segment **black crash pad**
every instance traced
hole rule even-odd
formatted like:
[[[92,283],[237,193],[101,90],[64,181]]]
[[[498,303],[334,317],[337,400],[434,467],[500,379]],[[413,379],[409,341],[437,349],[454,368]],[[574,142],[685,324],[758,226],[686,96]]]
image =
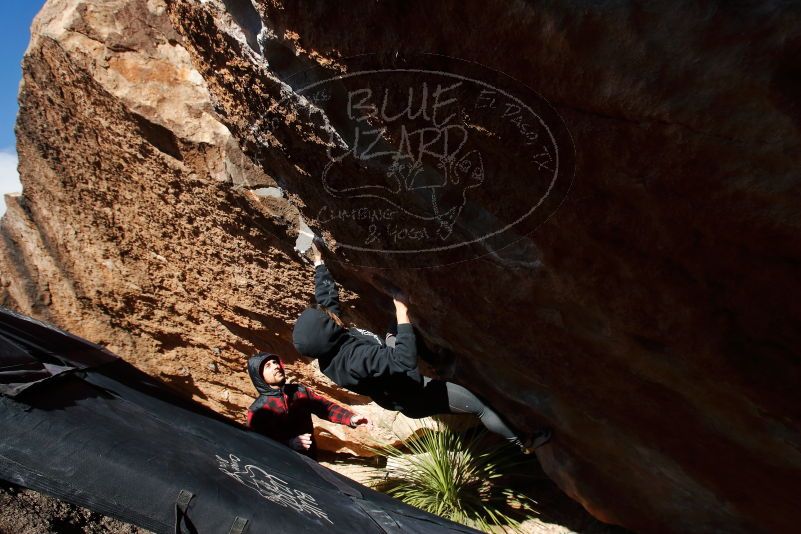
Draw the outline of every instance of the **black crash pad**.
[[[100,348],[59,330],[0,308],[0,371],[16,369],[14,388],[5,385],[0,395],[0,478],[160,533],[186,532],[194,533],[267,532],[427,533],[476,531],[426,513],[360,485],[263,436],[252,432],[185,398]]]

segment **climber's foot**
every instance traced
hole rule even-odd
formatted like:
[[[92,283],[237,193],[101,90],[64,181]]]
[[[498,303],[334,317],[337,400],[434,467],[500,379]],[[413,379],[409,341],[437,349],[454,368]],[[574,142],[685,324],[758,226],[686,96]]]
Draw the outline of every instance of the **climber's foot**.
[[[528,436],[521,446],[521,451],[525,454],[532,454],[536,449],[549,442],[552,436],[552,431],[548,428],[543,428]]]

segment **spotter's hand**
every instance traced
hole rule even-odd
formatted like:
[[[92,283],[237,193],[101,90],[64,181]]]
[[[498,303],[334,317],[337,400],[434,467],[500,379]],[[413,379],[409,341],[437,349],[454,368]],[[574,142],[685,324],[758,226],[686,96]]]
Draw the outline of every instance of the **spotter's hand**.
[[[312,254],[312,258],[314,262],[322,261],[322,255],[316,243],[312,242],[310,249]]]
[[[350,426],[354,428],[360,425],[369,425],[369,420],[364,416],[359,414],[355,414],[351,417]]]
[[[309,450],[311,446],[312,442],[311,434],[307,433],[295,437],[288,440],[287,443],[292,449],[299,451]]]

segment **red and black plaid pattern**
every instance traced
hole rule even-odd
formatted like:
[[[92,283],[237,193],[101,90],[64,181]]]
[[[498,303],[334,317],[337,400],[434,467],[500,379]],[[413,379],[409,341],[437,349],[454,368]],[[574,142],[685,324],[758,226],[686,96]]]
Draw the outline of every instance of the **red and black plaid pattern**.
[[[354,413],[328,399],[319,395],[310,389],[304,388],[308,397],[316,409],[313,413],[319,417],[324,418],[331,422],[351,426],[351,419]]]
[[[309,388],[299,384],[286,384],[281,391],[277,391],[273,394],[260,396],[251,406],[248,412],[248,427],[255,431],[282,442],[299,435],[307,433],[313,434],[312,414],[332,422],[345,425],[351,425],[352,412],[328,399],[319,395]]]

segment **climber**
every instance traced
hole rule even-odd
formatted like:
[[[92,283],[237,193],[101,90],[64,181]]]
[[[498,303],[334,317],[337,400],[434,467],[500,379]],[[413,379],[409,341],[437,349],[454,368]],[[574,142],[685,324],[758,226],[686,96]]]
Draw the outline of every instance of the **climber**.
[[[384,340],[372,332],[358,328],[347,328],[341,318],[341,311],[336,284],[324,263],[318,246],[312,242],[311,249],[315,270],[315,295],[317,306],[304,310],[296,322],[293,333],[293,342],[300,354],[319,360],[320,368],[326,376],[342,387],[370,397],[378,404],[386,409],[398,411],[411,418],[421,418],[443,413],[476,414],[488,430],[500,435],[527,454],[547,442],[551,436],[550,429],[543,428],[530,435],[522,436],[513,431],[497,414],[466,388],[454,383],[422,376],[419,371],[417,340],[404,303],[395,299],[397,334],[387,334]]]
[[[248,409],[247,418],[247,426],[252,430],[287,445],[295,450],[312,458],[316,458],[316,444],[313,437],[312,413],[328,421],[353,427],[369,423],[366,417],[356,414],[333,402],[318,395],[304,384],[286,383],[286,375],[279,356],[267,353],[258,353],[248,360],[248,371],[251,379],[258,392],[259,396]]]

